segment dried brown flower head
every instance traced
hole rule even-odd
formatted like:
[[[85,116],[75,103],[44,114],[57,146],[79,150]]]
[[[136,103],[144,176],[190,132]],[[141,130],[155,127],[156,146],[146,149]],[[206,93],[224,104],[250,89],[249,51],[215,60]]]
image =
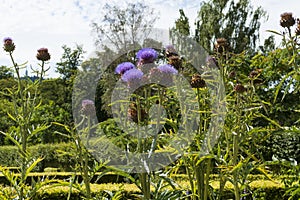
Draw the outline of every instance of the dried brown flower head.
[[[206,87],[206,83],[204,79],[202,79],[201,75],[197,74],[195,74],[192,76],[191,83],[192,88],[202,88]]]
[[[13,52],[15,49],[15,45],[12,40],[11,38],[7,37],[8,38],[4,38],[3,43],[4,41],[4,47],[3,47],[6,52]]]
[[[230,73],[229,71],[228,78],[232,79],[236,77],[236,71],[231,71]]]
[[[225,38],[218,38],[216,41],[215,45],[214,48],[215,46],[215,51],[218,53],[222,53],[228,51],[230,47],[229,44]]]
[[[254,70],[249,73],[249,78],[253,79],[257,77],[259,74],[260,73],[256,70]]]
[[[45,61],[51,60],[50,59],[50,54],[48,53],[48,49],[46,48],[41,48],[37,50],[38,52],[36,56],[38,60]]]
[[[138,114],[139,114],[138,110],[138,107],[136,103],[131,103],[128,109],[128,118],[132,120],[133,122],[138,123],[139,123]],[[140,122],[144,122],[148,119],[148,115],[146,111],[142,108],[139,108],[140,110]]]
[[[234,90],[238,93],[242,93],[246,91],[246,88],[241,84],[239,83],[235,85]]]
[[[290,27],[294,25],[295,23],[295,18],[293,18],[292,13],[286,12],[282,14],[281,15],[280,25],[285,28],[286,27]]]
[[[168,64],[172,65],[175,69],[180,70],[182,69],[182,59],[177,55],[171,55],[173,56],[169,56],[168,59]]]

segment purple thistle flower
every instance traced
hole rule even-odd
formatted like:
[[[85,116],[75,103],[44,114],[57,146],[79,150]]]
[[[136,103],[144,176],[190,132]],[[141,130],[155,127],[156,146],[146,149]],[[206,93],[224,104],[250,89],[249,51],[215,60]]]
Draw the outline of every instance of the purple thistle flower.
[[[10,52],[10,53],[14,51],[15,49],[15,44],[14,44],[12,39],[9,37],[7,37],[3,39],[4,47],[3,47],[6,52]]]
[[[12,42],[12,38],[8,37],[5,37],[3,40],[4,43],[11,42]]]
[[[82,101],[82,107],[84,107],[88,105],[94,105],[94,101],[87,99],[83,100]]]
[[[81,106],[81,110],[83,114],[87,115],[91,115],[91,114],[95,113],[95,106],[94,101],[87,99],[83,100],[82,101]]]
[[[168,74],[172,74],[174,75],[178,74],[178,71],[171,65],[167,64],[165,65],[161,65],[157,67],[162,73]]]
[[[142,71],[138,69],[134,69],[136,68],[132,69],[131,69],[125,72],[123,75],[121,79],[125,82],[130,82],[136,80],[140,80],[143,76],[144,75]]]
[[[129,62],[124,62],[120,64],[116,67],[115,72],[117,74],[123,75],[125,72],[131,69],[134,69],[135,67],[135,65],[133,63]]]
[[[153,63],[156,58],[158,57],[158,53],[153,49],[151,48],[144,48],[140,50],[139,50],[136,55],[136,58],[140,61],[138,62],[142,64],[149,63]]]

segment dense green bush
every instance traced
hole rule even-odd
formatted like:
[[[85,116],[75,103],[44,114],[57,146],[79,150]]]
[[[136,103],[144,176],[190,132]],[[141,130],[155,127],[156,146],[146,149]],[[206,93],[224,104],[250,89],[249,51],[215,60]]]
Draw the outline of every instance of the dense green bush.
[[[285,159],[283,160],[291,161],[295,160],[298,164],[300,161],[300,132],[294,131],[276,131],[278,132],[273,132],[270,136],[261,146],[262,152],[265,159],[266,160],[270,161],[275,159],[276,160],[280,160]]]
[[[44,158],[37,166],[33,171],[42,171],[48,167],[59,168],[60,171],[70,171],[75,165],[75,158],[71,155],[66,152],[74,152],[75,145],[72,143],[59,143],[55,144],[41,144],[29,147],[29,152],[33,158]],[[18,148],[15,146],[0,146],[0,165],[8,167],[16,167],[20,166],[20,157],[18,152]]]

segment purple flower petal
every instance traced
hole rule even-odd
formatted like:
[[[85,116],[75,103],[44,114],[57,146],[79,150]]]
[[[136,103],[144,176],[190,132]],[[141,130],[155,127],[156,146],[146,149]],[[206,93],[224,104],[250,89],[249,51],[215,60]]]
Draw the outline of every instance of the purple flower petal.
[[[157,67],[162,73],[171,74],[175,75],[179,73],[178,72],[172,65],[167,64],[165,65],[161,65]]]
[[[136,55],[136,56],[139,61],[142,60],[150,62],[153,62],[158,56],[157,52],[154,49],[150,48],[144,48],[140,50],[139,50]]]
[[[115,72],[116,74],[120,74],[122,75],[127,71],[131,69],[134,69],[135,67],[135,65],[133,63],[129,62],[124,62],[120,64],[116,67]]]
[[[133,81],[140,80],[143,76],[144,75],[142,71],[138,69],[134,68],[132,69],[131,69],[125,72],[123,75],[121,79],[125,82],[129,82]]]

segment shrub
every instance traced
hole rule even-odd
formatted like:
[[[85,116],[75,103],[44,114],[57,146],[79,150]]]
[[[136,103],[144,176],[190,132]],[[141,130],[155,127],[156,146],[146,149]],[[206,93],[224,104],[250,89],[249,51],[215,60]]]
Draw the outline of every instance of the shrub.
[[[56,144],[41,144],[29,147],[29,151],[31,155],[31,157],[36,158],[42,157],[43,159],[37,166],[33,171],[44,171],[45,168],[59,168],[60,171],[68,171],[72,170],[75,166],[75,158],[71,155],[66,152],[74,152],[75,145],[72,143],[60,143]],[[20,166],[20,157],[16,146],[0,146],[0,165],[7,167],[16,167]]]

